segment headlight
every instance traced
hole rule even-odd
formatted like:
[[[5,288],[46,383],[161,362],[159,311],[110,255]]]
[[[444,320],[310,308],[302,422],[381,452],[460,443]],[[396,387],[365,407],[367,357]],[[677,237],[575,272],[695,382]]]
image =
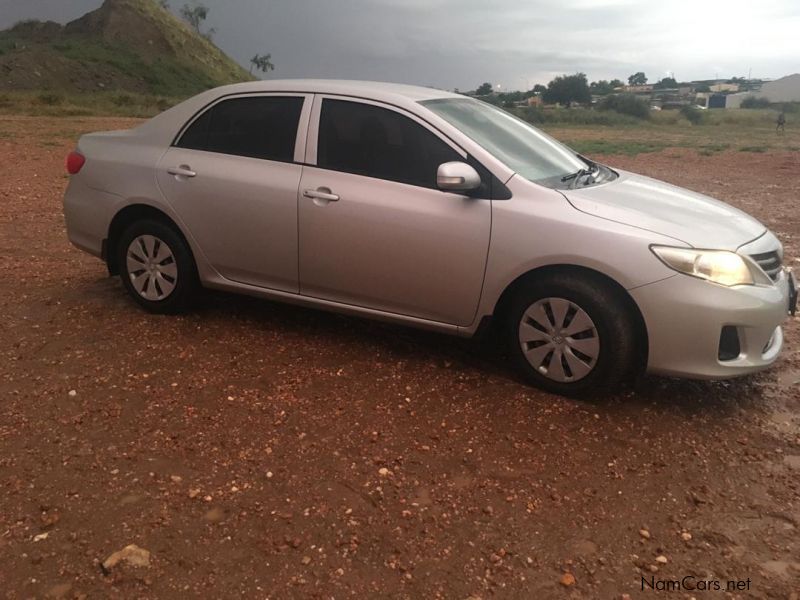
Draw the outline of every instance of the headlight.
[[[734,252],[714,250],[700,250],[662,246],[651,246],[651,249],[661,261],[671,268],[682,273],[711,281],[726,286],[763,284],[761,285],[772,285],[772,281],[758,266],[748,259]]]

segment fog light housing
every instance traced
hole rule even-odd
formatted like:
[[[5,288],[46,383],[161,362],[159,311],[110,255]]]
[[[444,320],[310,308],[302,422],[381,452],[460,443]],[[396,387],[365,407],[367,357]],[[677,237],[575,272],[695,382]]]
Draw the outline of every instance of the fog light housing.
[[[721,361],[730,361],[739,357],[741,350],[737,328],[734,326],[723,326],[720,336],[718,359]]]

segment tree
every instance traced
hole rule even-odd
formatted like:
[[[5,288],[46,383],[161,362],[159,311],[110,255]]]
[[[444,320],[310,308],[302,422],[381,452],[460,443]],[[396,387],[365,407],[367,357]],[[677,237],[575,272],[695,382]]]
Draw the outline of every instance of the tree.
[[[610,94],[600,101],[597,106],[599,110],[612,110],[618,113],[627,115],[642,119],[650,119],[650,110],[649,103],[633,94]]]
[[[543,94],[547,89],[547,87],[541,84],[535,84],[532,91],[536,94]]]
[[[628,77],[629,85],[634,86],[645,85],[647,82],[647,78],[644,72],[638,72]]]
[[[274,70],[275,66],[271,61],[271,54],[266,54],[262,55],[256,54],[250,60],[251,65],[250,70],[251,75],[254,68],[263,72],[264,73]]]
[[[658,82],[653,87],[661,89],[668,88],[674,88],[678,87],[678,82],[672,77],[664,77]]]
[[[573,75],[565,75],[559,76],[549,82],[547,89],[543,94],[543,98],[545,102],[562,104],[568,106],[574,102],[581,103],[589,103],[591,100],[591,95],[587,79],[585,73],[577,73]]]
[[[696,86],[695,87],[695,92],[702,93],[710,93],[711,91],[710,86],[707,84],[700,84]]]
[[[180,11],[180,15],[197,33],[202,35],[201,28],[201,24],[208,18],[209,8],[202,4],[193,4],[195,5],[184,4]]]
[[[741,101],[740,107],[746,109],[768,108],[770,105],[770,100],[764,97],[748,96]]]
[[[609,84],[612,89],[622,88],[624,86],[624,82],[619,79],[614,79],[609,82]]]
[[[170,9],[169,0],[158,0],[158,2],[162,9],[168,10]]]
[[[615,90],[608,80],[598,80],[600,81],[590,83],[590,90],[592,94],[601,95],[606,95],[611,93]]]
[[[492,84],[488,82],[485,82],[476,89],[474,94],[477,96],[483,96],[491,94],[493,90]]]

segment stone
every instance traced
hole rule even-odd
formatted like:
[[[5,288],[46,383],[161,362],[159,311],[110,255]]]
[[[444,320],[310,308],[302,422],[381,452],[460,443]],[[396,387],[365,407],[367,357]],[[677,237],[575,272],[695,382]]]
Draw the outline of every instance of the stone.
[[[150,552],[135,545],[131,544],[119,551],[115,552],[106,559],[102,564],[105,570],[110,570],[116,566],[121,562],[125,562],[135,567],[150,567]]]
[[[639,529],[639,534],[642,538],[647,539],[651,539],[651,535],[649,531],[646,529]]]
[[[215,507],[205,512],[204,519],[210,522],[218,522],[224,519],[224,512],[220,507]]]
[[[559,582],[563,587],[569,587],[575,585],[576,581],[575,576],[568,572],[562,575]]]
[[[72,584],[68,583],[53,585],[47,592],[46,595],[47,598],[60,599],[64,598],[72,589]]]

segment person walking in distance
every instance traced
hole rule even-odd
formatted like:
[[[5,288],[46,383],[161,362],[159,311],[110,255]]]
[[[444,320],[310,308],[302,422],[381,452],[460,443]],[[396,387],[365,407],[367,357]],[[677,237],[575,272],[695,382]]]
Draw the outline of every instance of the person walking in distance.
[[[782,110],[777,117],[776,133],[778,132],[785,133],[785,125],[786,121],[784,112]]]

